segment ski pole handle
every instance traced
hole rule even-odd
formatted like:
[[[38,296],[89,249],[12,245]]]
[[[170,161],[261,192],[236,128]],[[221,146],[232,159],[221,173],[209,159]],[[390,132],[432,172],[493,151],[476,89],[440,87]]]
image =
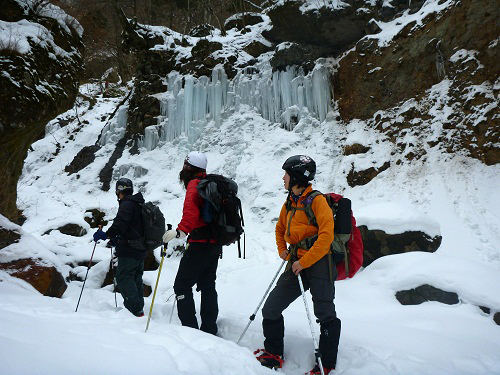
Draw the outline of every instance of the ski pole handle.
[[[161,252],[161,257],[165,257],[166,256],[166,252],[168,244],[168,241],[166,244],[164,241]],[[172,228],[172,224],[167,224],[167,230],[171,230]]]

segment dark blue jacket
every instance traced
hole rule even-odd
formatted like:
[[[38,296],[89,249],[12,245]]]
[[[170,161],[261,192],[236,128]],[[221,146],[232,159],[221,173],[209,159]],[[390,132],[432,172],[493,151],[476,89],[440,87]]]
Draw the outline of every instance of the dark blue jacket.
[[[141,211],[141,206],[145,201],[141,193],[132,195],[128,195],[119,201],[119,207],[118,212],[114,220],[112,225],[106,233],[108,237],[116,243],[116,255],[119,257],[128,257],[136,259],[145,259],[147,252],[142,240],[144,237],[144,230]]]

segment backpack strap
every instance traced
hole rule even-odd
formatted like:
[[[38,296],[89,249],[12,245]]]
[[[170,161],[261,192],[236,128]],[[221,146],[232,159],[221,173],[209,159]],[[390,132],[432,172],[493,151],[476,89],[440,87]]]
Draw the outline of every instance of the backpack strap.
[[[302,208],[292,206],[291,197],[291,192],[288,194],[286,204],[286,210],[287,216],[290,211],[292,212],[289,220],[287,226],[287,235],[290,236],[290,229],[292,220],[294,215],[296,211],[304,211],[308,219],[308,223],[310,223],[317,227],[316,218],[311,206],[312,202],[314,198],[322,193],[316,190],[314,190],[308,194],[303,202],[304,207]],[[318,237],[318,235],[314,235],[306,238],[294,244],[289,245],[288,249],[291,255],[285,270],[290,270],[292,263],[298,259],[298,253],[297,255],[298,248],[302,248],[308,250],[311,248]]]
[[[292,209],[292,216],[290,219],[288,226],[288,235],[290,235],[289,231],[292,217],[296,210],[304,211],[310,223],[318,228],[316,217],[312,208],[312,203],[315,197],[319,195],[323,195],[319,190],[312,190],[303,202],[304,208],[296,208],[292,206],[289,197],[286,204],[287,213]],[[309,250],[318,238],[318,234],[305,238],[295,244],[289,245],[289,251],[291,255],[289,263],[291,264],[287,266],[287,270],[291,265],[293,259],[297,260],[297,252],[299,248]],[[339,245],[334,242],[343,241],[343,239],[339,238],[337,234],[334,234],[335,238],[330,247],[328,254],[329,274],[332,285],[335,280],[333,273],[333,266],[334,268],[332,251],[336,250]],[[334,216],[338,203],[329,195],[324,195],[328,204],[332,210]],[[346,270],[349,270],[348,259],[348,251],[347,246],[343,246],[344,250],[343,252],[346,265]]]
[[[316,222],[316,217],[312,209],[312,203],[315,197],[316,197],[323,194],[321,192],[317,190],[313,190],[308,194],[306,198],[303,202],[304,206],[304,210],[309,222],[310,223],[315,226],[318,227],[317,220]]]

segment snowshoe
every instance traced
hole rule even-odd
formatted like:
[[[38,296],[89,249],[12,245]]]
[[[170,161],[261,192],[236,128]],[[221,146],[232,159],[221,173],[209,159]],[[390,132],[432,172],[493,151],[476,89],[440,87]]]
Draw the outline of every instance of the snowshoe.
[[[268,352],[264,349],[257,349],[254,353],[255,356],[261,352],[263,353],[257,357],[257,359],[261,364],[262,366],[267,367],[271,369],[275,369],[282,368],[284,361],[283,357],[278,355],[272,354]]]
[[[321,375],[321,371],[319,366],[317,363],[312,370],[309,372],[304,374],[307,375]],[[326,375],[331,374],[329,373],[335,369],[333,368],[329,368],[323,367],[324,373],[324,375]]]

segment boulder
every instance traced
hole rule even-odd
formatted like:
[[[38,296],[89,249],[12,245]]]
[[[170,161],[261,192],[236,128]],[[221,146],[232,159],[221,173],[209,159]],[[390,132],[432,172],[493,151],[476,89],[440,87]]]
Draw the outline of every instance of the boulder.
[[[262,54],[268,52],[272,50],[272,47],[267,45],[262,42],[257,40],[253,40],[252,42],[247,45],[244,49],[244,51],[253,57],[256,58]]]
[[[442,240],[441,236],[432,237],[427,234],[420,231],[409,231],[398,234],[388,234],[381,230],[370,230],[364,225],[358,226],[362,236],[364,247],[364,253],[363,266],[366,267],[375,260],[386,255],[397,254],[414,251],[435,252],[439,247]]]
[[[84,219],[90,226],[90,228],[98,228],[99,225],[105,226],[108,224],[108,220],[104,220],[105,215],[106,214],[98,209],[91,209],[86,211]]]
[[[149,251],[145,259],[144,264],[144,270],[147,271],[157,270],[159,266],[159,264],[156,259],[153,252],[151,251]]]
[[[81,237],[87,234],[87,230],[77,224],[72,224],[70,223],[56,229],[58,230],[62,233],[68,235],[77,237]]]
[[[48,263],[39,259],[26,258],[6,263],[0,263],[0,268],[10,274],[10,275],[24,280],[30,284],[43,295],[53,297],[62,297],[67,287],[67,286],[61,273],[52,265],[48,265]]]
[[[74,236],[77,237],[81,237],[87,234],[87,230],[77,224],[73,224],[69,223],[71,224],[66,224],[56,229],[57,230],[66,235]],[[46,231],[43,235],[48,235],[54,229],[51,229]]]
[[[300,66],[304,69],[304,73],[306,74],[313,69],[318,58],[332,55],[332,49],[326,46],[320,46],[295,43],[285,43],[281,44],[276,48],[273,56],[270,61],[273,70],[285,70],[287,66],[295,65]]]
[[[201,62],[208,57],[214,52],[222,49],[222,44],[219,42],[210,41],[206,39],[200,39],[192,49],[191,52],[193,58]]]
[[[139,53],[148,50],[158,44],[164,44],[166,36],[170,36],[163,33],[161,29],[153,29],[145,27],[138,23],[136,19],[129,20],[126,16],[121,8],[117,6],[117,12],[121,24],[123,28],[122,35],[122,41],[121,48],[126,53],[134,52]]]
[[[431,301],[435,301],[450,305],[457,304],[460,302],[459,298],[457,294],[453,292],[444,291],[431,285],[425,284],[416,288],[408,290],[398,291],[396,294],[396,299],[403,305],[417,305],[426,302]]]
[[[257,13],[241,13],[234,15],[227,19],[224,24],[224,28],[227,30],[234,29],[241,31],[245,31],[246,27],[257,24],[264,21],[263,17]]]
[[[201,24],[194,27],[189,31],[188,35],[195,37],[205,37],[210,35],[217,29],[213,26],[205,23],[206,24]]]

